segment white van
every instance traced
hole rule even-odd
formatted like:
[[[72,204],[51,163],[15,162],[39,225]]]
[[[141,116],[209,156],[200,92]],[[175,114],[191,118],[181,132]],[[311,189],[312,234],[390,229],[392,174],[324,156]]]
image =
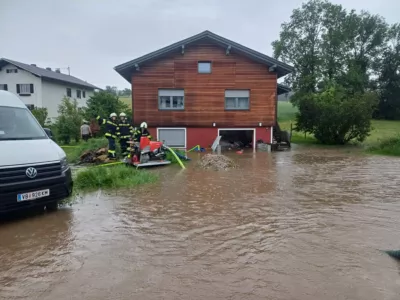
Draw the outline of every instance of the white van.
[[[56,143],[52,141],[22,101],[15,95],[9,92],[0,90],[0,214],[8,212],[40,206],[49,210],[57,210],[59,201],[69,196],[72,192],[73,185],[71,171],[66,159],[66,154]]]

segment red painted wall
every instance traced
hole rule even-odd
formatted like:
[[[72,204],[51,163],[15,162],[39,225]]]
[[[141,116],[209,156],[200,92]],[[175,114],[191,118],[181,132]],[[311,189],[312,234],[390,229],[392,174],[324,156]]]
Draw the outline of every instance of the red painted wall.
[[[200,145],[200,147],[207,148],[211,147],[212,144],[216,138],[218,134],[218,129],[213,127],[209,128],[187,128],[187,149],[190,149],[197,145]]]
[[[256,141],[260,139],[261,139],[265,142],[263,143],[271,143],[271,127],[266,127],[268,128],[262,127],[257,127],[256,130]]]
[[[187,149],[191,149],[195,146],[199,145],[204,148],[206,148],[210,147],[216,138],[218,133],[218,132],[217,128],[186,128],[186,132],[187,136],[186,135],[187,143]],[[152,127],[148,129],[154,140],[158,139],[157,138],[157,128]]]

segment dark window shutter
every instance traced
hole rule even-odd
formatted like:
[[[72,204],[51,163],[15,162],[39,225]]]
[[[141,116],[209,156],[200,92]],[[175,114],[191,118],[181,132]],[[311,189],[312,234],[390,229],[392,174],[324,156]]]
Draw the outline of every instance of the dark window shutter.
[[[32,84],[30,84],[30,92],[31,94],[34,93],[34,85]]]
[[[20,92],[20,84],[18,84],[16,85],[17,91],[18,95]]]
[[[4,84],[4,90],[7,91],[8,89],[8,88],[7,84]]]

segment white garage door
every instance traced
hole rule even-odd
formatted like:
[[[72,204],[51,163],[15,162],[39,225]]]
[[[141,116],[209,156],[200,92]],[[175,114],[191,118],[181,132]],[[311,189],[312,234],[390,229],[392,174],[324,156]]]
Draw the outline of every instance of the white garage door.
[[[184,128],[159,128],[158,131],[158,140],[161,141],[165,141],[165,144],[170,147],[182,148],[186,148],[186,129]]]

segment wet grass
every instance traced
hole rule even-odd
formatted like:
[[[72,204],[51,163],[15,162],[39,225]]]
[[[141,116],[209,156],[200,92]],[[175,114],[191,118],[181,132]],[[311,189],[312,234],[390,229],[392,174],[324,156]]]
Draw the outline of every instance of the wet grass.
[[[366,148],[368,153],[374,154],[393,155],[400,155],[400,144],[395,142],[400,140],[399,136],[400,130],[400,121],[372,120],[372,129],[368,138],[361,144],[358,145]],[[295,128],[295,115],[298,109],[288,102],[278,102],[278,121],[282,130],[286,130],[290,132],[291,124]],[[299,144],[313,144],[318,145],[318,141],[311,135],[306,135],[302,132],[292,131],[292,143]]]
[[[378,141],[372,144],[367,147],[367,152],[371,153],[372,154],[384,155],[395,156],[400,156],[400,135],[398,135],[394,137],[388,137]]]
[[[129,108],[132,108],[132,101],[130,96],[121,96],[120,95],[119,100],[128,105]]]
[[[92,138],[94,139],[90,139],[86,142],[82,141],[76,144],[66,145],[62,145],[60,146],[65,152],[69,163],[75,163],[79,162],[79,159],[82,153],[88,150],[92,150],[104,147],[107,147],[108,143],[108,141],[104,138]]]
[[[98,167],[92,167],[79,171],[76,175],[74,182],[74,188],[77,193],[92,191],[100,189],[113,189],[134,187],[140,185],[156,182],[158,179],[158,175],[152,172],[145,170],[138,170],[132,167],[121,164],[121,165]]]

